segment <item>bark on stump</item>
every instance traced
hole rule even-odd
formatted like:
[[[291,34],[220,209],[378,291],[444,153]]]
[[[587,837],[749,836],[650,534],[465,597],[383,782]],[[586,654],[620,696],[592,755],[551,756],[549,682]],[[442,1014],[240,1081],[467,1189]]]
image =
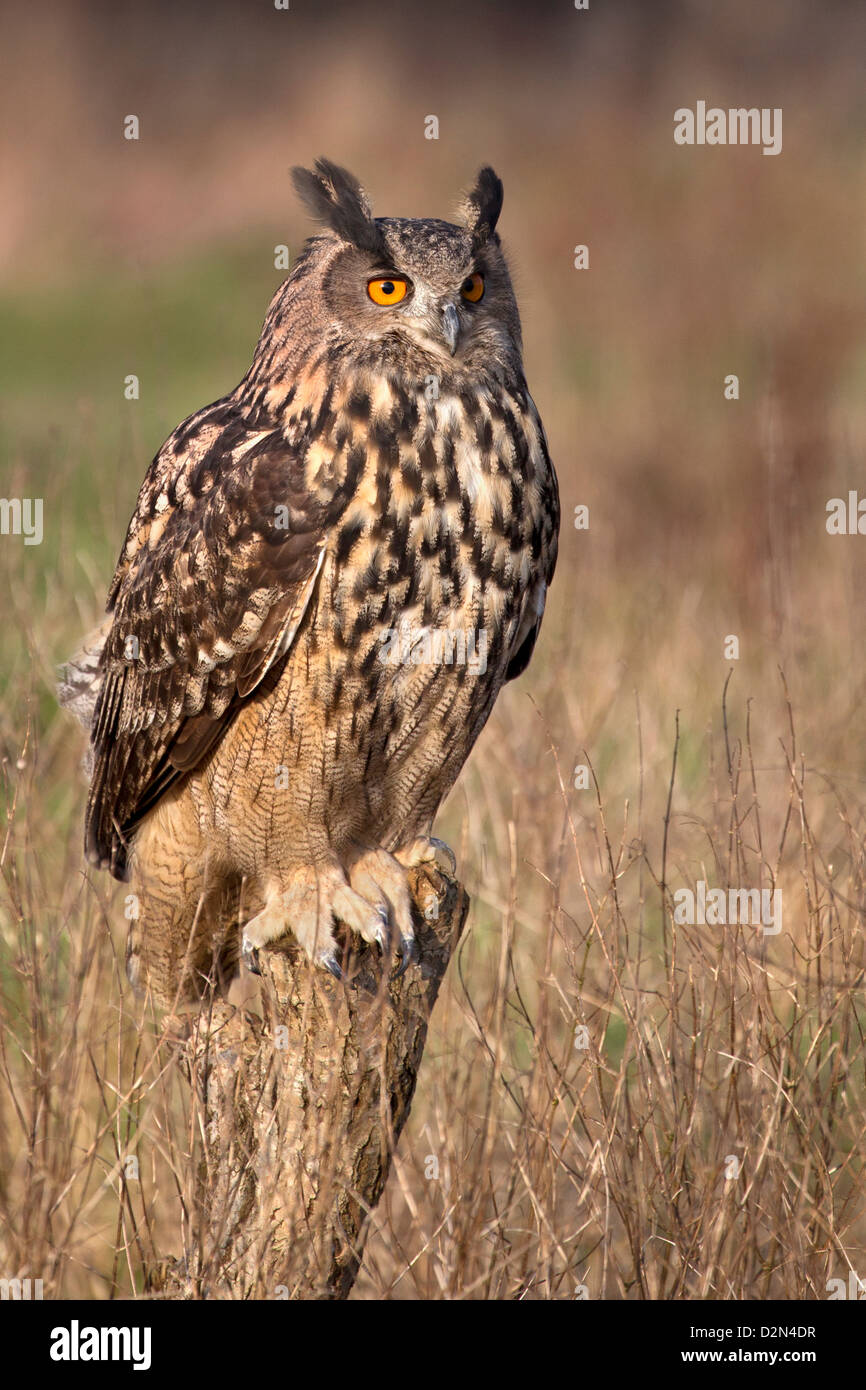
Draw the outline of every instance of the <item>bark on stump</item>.
[[[165,1298],[347,1299],[359,1269],[368,1219],[383,1191],[396,1145],[410,1109],[433,1006],[470,904],[460,885],[436,871],[415,870],[410,875],[420,960],[399,979],[375,949],[366,946],[351,961],[346,983],[310,966],[290,938],[260,953],[261,978],[257,1006],[235,1007],[221,999],[188,1026],[180,1046],[184,1069],[192,1085],[201,1153],[197,1172],[192,1247],[187,1259],[150,1271],[147,1289]]]

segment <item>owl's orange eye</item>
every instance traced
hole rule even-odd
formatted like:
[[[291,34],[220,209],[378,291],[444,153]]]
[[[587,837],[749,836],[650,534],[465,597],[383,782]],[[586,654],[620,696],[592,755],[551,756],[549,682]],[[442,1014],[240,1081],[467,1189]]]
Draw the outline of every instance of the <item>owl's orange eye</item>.
[[[477,303],[482,299],[485,289],[485,283],[482,275],[476,272],[467,278],[463,283],[461,287],[461,296],[466,300],[473,303]]]
[[[367,289],[368,295],[374,303],[383,306],[392,306],[404,299],[408,290],[407,282],[402,279],[391,277],[373,279],[368,282]]]

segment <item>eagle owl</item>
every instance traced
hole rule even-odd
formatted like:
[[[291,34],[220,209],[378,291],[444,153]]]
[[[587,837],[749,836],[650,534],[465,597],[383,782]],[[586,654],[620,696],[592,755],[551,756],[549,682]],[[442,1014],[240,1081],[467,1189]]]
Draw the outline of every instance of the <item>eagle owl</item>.
[[[87,858],[132,885],[129,975],[165,1007],[200,997],[217,964],[225,982],[237,967],[239,948],[254,970],[257,949],[290,933],[314,961],[339,976],[347,932],[379,944],[403,970],[416,955],[407,869],[452,854],[432,833],[433,822],[506,682],[523,672],[533,651],[555,565],[559,519],[558,489],[541,422],[525,382],[519,314],[496,228],[503,188],[492,168],[482,168],[456,223],[375,217],[356,177],[323,159],[312,170],[294,169],[294,186],[320,226],[271,303],[251,366],[237,389],[183,421],[160,450],[145,477],[109,593],[106,620],[66,667],[60,695],[90,731],[90,784],[85,837]]]

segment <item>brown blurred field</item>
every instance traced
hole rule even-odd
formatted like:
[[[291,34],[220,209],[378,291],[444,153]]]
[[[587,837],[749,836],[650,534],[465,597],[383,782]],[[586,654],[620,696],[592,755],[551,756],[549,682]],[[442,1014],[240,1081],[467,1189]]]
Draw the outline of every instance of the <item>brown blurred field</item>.
[[[414,1104],[353,1296],[359,1299],[825,1298],[828,1278],[866,1277],[866,1016],[865,538],[826,534],[826,501],[866,487],[866,353],[864,335],[865,12],[839,3],[599,5],[333,6],[325,12],[293,2],[288,14],[240,5],[6,8],[0,93],[0,438],[3,496],[44,498],[44,543],[0,537],[2,745],[6,822],[0,853],[0,1277],[43,1277],[47,1297],[110,1298],[141,1290],[143,1265],[186,1248],[186,1098],[123,979],[123,889],[83,868],[81,741],[53,700],[54,670],[97,617],[145,466],[177,421],[240,379],[275,285],[274,245],[297,249],[308,231],[286,171],[323,153],[358,173],[380,213],[447,216],[480,163],[492,162],[506,184],[502,230],[523,315],[527,372],[559,473],[564,519],[559,566],[538,651],[527,675],[507,689],[439,821],[473,901],[467,934],[436,1009]],[[697,102],[784,109],[784,152],[674,145],[673,110]],[[747,927],[674,926],[671,894],[702,879],[722,887],[781,887],[785,921],[778,937]],[[141,116],[141,141],[121,138],[125,114]],[[141,377],[141,400],[124,400],[126,374]],[[590,270],[572,268],[577,243],[590,246]],[[591,768],[589,789],[573,788],[575,765]],[[723,397],[728,373],[740,377],[740,400]],[[440,119],[439,141],[423,138],[429,113]],[[571,524],[578,504],[590,509],[589,530]]]

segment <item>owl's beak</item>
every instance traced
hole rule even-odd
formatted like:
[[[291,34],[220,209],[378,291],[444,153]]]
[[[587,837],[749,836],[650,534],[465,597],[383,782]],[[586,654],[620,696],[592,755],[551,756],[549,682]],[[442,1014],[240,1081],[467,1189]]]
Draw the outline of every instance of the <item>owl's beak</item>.
[[[453,303],[447,302],[443,308],[442,313],[442,324],[443,334],[452,356],[455,354],[460,328],[460,323],[456,308]]]

